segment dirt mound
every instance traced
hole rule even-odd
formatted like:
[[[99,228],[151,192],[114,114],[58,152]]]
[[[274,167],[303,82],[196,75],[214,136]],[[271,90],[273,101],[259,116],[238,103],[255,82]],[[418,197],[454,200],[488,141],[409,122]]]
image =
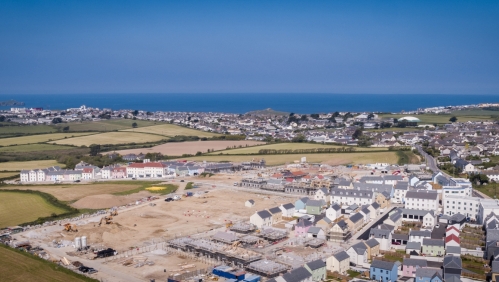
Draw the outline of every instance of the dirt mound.
[[[88,196],[81,199],[72,204],[73,207],[78,208],[96,209],[109,208],[116,206],[120,206],[128,204],[136,201],[145,197],[151,196],[152,194],[146,191],[141,191],[141,192],[129,195],[123,196],[117,196],[109,194],[104,194]]]

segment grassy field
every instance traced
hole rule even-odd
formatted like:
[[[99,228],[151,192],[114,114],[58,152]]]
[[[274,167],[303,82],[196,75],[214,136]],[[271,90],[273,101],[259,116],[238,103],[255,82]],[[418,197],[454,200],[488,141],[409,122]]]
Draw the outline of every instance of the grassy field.
[[[6,189],[32,190],[44,192],[52,195],[61,201],[68,202],[72,202],[87,196],[103,194],[108,194],[125,195],[132,194],[136,189],[140,189],[137,192],[141,191],[147,187],[156,186],[160,182],[149,181],[151,182],[143,181],[114,181],[112,182],[107,182],[87,184],[61,184],[39,185],[9,186],[5,186]]]
[[[50,204],[44,199],[38,195],[12,192],[0,192],[0,228],[19,224],[35,220],[40,217],[50,216],[53,213],[58,214],[66,212],[66,210],[56,207]]]
[[[290,150],[303,149],[328,148],[340,148],[348,146],[326,145],[321,144],[301,143],[280,143],[278,144],[274,144],[243,148],[233,149],[213,152],[208,155],[217,155],[221,153],[224,154],[255,154],[259,152],[259,150],[266,149],[273,149],[277,150],[286,149]],[[378,151],[389,150],[386,148],[374,148],[354,147],[356,152],[363,151],[371,151],[375,150]]]
[[[14,126],[4,126],[0,127],[0,134],[1,136],[5,136],[11,134],[33,134],[50,133],[57,132],[57,129],[55,127],[48,125],[16,125]]]
[[[19,171],[23,169],[31,169],[44,168],[52,166],[62,166],[54,160],[37,160],[37,161],[15,162],[6,162],[0,163],[0,171]]]
[[[179,126],[171,124],[160,124],[162,125],[157,125],[139,128],[124,130],[129,131],[147,133],[173,137],[178,135],[191,136],[206,137],[210,137],[219,135],[219,134],[192,129]]]
[[[153,182],[151,181],[138,181],[138,183],[134,180],[134,184],[140,186],[138,187],[130,190],[126,190],[118,192],[112,193],[115,195],[121,196],[128,195],[140,192],[141,191],[147,191],[152,193],[156,193],[162,195],[166,195],[172,193],[178,189],[178,185],[170,184],[158,184],[162,182],[162,181]],[[166,189],[160,190],[147,190],[145,189],[150,187],[162,187]],[[130,181],[116,181],[111,183],[115,184],[114,185],[126,184]]]
[[[0,146],[20,145],[38,143],[68,138],[92,134],[90,132],[88,133],[60,133],[44,134],[28,136],[9,138],[0,138]]]
[[[473,111],[457,111],[450,114],[443,114],[439,115],[435,114],[427,114],[413,115],[421,120],[421,124],[442,124],[449,123],[449,119],[453,116],[457,116],[458,122],[475,121],[493,121],[499,118],[499,112],[491,111],[481,111],[483,112],[477,110]],[[412,115],[401,115],[383,114],[378,115],[383,118],[400,118],[406,116],[414,116]]]
[[[56,282],[77,281],[75,282],[98,281],[79,274],[53,263],[34,256],[25,252],[17,251],[0,244],[0,270],[1,276],[0,280],[5,281],[21,281]]]
[[[307,154],[259,155],[244,156],[238,155],[220,155],[191,157],[186,159],[213,162],[233,161],[234,162],[251,161],[252,158],[261,159],[261,158],[265,159],[268,165],[280,165],[300,160],[301,157],[306,157],[308,162],[313,163],[324,163],[333,165],[350,164],[365,164],[381,162],[388,163],[398,163],[398,157],[396,152],[390,152],[386,152],[358,153],[342,153],[320,154]]]
[[[74,131],[78,132],[79,131],[111,131],[124,130],[132,128],[132,123],[137,123],[137,127],[141,127],[150,126],[157,124],[156,122],[150,121],[137,120],[125,119],[121,119],[117,120],[109,120],[93,121],[68,123],[58,124],[56,128],[62,127],[69,126],[69,130],[73,132]]]
[[[127,132],[108,132],[92,135],[65,139],[53,142],[52,143],[61,145],[88,146],[92,144],[118,144],[139,143],[154,142],[162,140],[164,137],[157,135],[147,134],[143,133]]]
[[[50,151],[59,150],[74,149],[74,147],[64,146],[60,145],[46,144],[25,144],[27,145],[8,146],[4,147],[0,147],[0,153],[5,152],[24,152],[43,151]]]
[[[0,179],[11,177],[20,173],[15,172],[0,172]]]
[[[496,198],[499,199],[499,183],[490,183],[486,185],[473,185],[473,188],[483,193],[492,198]]]
[[[397,151],[396,153],[399,159],[398,161],[398,165],[413,164],[419,163],[420,161],[419,157],[411,151]]]

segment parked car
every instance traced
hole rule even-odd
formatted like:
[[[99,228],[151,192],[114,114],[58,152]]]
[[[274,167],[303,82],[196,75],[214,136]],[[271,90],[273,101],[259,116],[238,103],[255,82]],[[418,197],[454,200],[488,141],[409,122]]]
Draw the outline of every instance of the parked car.
[[[392,242],[393,245],[401,245],[401,243],[399,242]]]
[[[173,198],[169,197],[170,198],[166,198],[165,201],[168,202],[174,201],[173,200]]]
[[[184,180],[180,180],[180,182],[184,182]]]

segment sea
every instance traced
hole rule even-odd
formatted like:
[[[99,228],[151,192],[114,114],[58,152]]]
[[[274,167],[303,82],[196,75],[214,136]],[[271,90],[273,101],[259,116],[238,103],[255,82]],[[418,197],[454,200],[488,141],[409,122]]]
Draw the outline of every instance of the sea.
[[[14,95],[0,94],[0,101],[6,101],[12,99],[25,103],[25,108],[39,107],[51,110],[61,110],[83,106],[96,108],[125,109],[149,111],[207,112],[242,113],[269,108],[276,111],[299,113],[303,114],[322,113],[338,111],[369,112],[382,112],[397,113],[403,111],[411,111],[423,108],[442,106],[453,106],[486,103],[499,103],[499,95],[487,95],[463,94],[459,95],[443,94],[322,94],[297,93],[289,94],[282,93],[274,94],[259,93],[255,94],[231,94],[227,93],[219,94],[154,94],[20,94]],[[11,107],[0,107],[0,109],[7,109]]]

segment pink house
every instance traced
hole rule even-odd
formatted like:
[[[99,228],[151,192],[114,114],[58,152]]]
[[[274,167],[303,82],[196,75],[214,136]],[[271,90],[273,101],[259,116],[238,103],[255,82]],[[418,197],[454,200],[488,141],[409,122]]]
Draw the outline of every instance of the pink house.
[[[418,259],[404,258],[402,266],[402,275],[405,277],[415,277],[416,270],[419,268],[423,267],[427,267],[427,261],[423,259]]]
[[[111,174],[111,178],[125,178],[126,176],[126,167],[116,167],[112,169]]]
[[[312,225],[312,221],[311,223],[308,219],[303,218],[299,218],[301,219],[298,219],[298,223],[295,226],[295,236],[298,237],[306,237],[309,229]]]

